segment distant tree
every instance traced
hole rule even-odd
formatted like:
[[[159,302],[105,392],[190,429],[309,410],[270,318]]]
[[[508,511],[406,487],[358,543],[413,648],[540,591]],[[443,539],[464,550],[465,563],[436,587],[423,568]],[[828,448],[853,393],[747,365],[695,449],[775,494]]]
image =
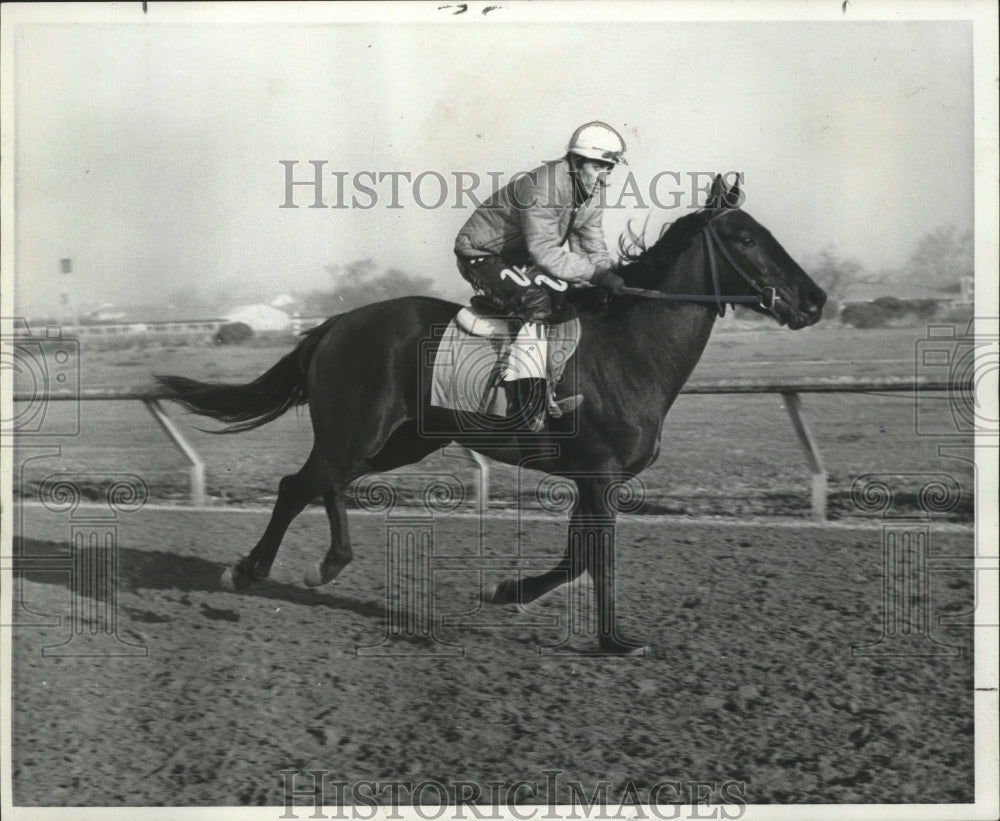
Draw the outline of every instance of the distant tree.
[[[845,305],[840,315],[841,322],[859,329],[883,328],[891,318],[881,305],[873,303],[853,303]]]
[[[850,286],[859,280],[863,267],[855,258],[845,258],[838,255],[835,246],[827,245],[821,250],[816,258],[805,268],[810,276],[819,286],[823,288],[831,299],[840,301]]]
[[[892,296],[884,296],[876,298],[872,302],[873,305],[879,308],[887,319],[895,319],[904,316],[911,308],[908,302]]]
[[[374,262],[368,259],[353,262],[343,266],[326,266],[325,270],[331,275],[332,284],[330,291],[312,291],[304,297],[305,309],[309,314],[326,315],[347,311],[363,305],[396,297],[431,293],[435,285],[433,278],[413,276],[394,268],[379,272]]]
[[[911,304],[916,317],[919,321],[928,321],[936,317],[942,307],[938,300],[932,299],[920,299],[916,300],[911,300]]]
[[[226,345],[240,344],[253,338],[254,332],[250,326],[241,322],[235,322],[222,325],[216,333],[215,338],[216,343]]]
[[[971,229],[960,230],[954,224],[936,228],[920,239],[908,260],[905,273],[910,278],[935,288],[950,289],[964,276],[974,276],[974,236]]]
[[[934,318],[940,314],[941,302],[935,299],[918,299],[904,300],[889,296],[875,298],[872,302],[859,302],[845,305],[840,315],[841,322],[859,329],[879,328],[895,325],[916,325]]]

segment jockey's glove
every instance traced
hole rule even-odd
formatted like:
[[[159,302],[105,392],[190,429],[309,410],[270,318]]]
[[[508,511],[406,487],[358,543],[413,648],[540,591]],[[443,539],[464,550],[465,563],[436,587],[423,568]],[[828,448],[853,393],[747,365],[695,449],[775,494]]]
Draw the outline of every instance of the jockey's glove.
[[[591,279],[590,284],[608,291],[614,295],[619,295],[625,286],[625,281],[619,276],[611,270],[603,270],[595,273]]]

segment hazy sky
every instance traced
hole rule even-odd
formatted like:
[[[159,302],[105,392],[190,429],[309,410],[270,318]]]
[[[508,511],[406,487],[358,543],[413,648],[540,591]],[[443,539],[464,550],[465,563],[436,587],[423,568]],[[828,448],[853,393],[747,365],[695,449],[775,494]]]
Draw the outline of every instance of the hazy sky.
[[[16,302],[22,314],[50,310],[69,280],[80,304],[154,302],[183,291],[212,296],[234,281],[258,284],[263,294],[330,285],[324,266],[367,258],[435,279],[446,297],[465,295],[450,249],[470,207],[454,209],[456,171],[474,172],[484,180],[476,194],[489,194],[489,173],[509,175],[560,155],[575,125],[599,118],[622,130],[628,144],[629,168],[649,206],[648,181],[660,171],[677,172],[683,184],[663,176],[657,191],[664,205],[680,190],[683,208],[652,208],[651,226],[679,217],[692,202],[690,172],[743,171],[748,210],[802,261],[830,243],[871,270],[899,265],[925,233],[940,225],[973,226],[973,113],[972,26],[958,22],[816,22],[504,23],[502,10],[461,23],[435,20],[438,3],[428,5],[427,23],[262,24],[163,22],[155,4],[117,24],[18,24],[13,51]],[[335,171],[346,172],[344,197],[349,205],[357,172],[438,172],[448,181],[448,202],[441,208],[420,208],[412,184],[400,179],[398,208],[392,208],[390,179],[376,185],[376,207],[311,209],[312,193],[302,186],[294,192],[299,209],[283,209],[285,172],[280,160],[297,160],[296,179],[311,179],[309,160],[324,160],[326,203],[336,201]],[[628,218],[644,220],[651,209],[632,207],[606,215],[607,234],[616,237]],[[437,178],[429,174],[417,192],[427,204],[439,198]],[[616,171],[609,197],[616,200],[626,175]],[[58,260],[73,258],[74,274],[61,278]]]

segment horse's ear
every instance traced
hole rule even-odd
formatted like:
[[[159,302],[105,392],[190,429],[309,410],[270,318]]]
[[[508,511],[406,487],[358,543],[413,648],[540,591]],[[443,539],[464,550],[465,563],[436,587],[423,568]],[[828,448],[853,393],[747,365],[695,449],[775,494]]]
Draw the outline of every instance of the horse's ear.
[[[727,191],[724,183],[720,174],[716,174],[706,203],[706,208],[713,209],[721,208],[725,206]]]
[[[727,207],[733,208],[737,208],[740,206],[742,199],[740,188],[740,177],[737,176],[736,180],[730,188],[725,196],[725,203]]]

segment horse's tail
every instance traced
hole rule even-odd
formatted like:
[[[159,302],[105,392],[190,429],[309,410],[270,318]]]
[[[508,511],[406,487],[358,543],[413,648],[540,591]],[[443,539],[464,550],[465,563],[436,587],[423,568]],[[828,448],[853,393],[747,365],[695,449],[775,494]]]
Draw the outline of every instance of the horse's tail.
[[[171,375],[155,375],[155,379],[166,392],[166,397],[194,412],[228,423],[219,433],[236,433],[249,430],[271,422],[295,406],[303,404],[308,401],[307,378],[308,366],[317,346],[325,333],[339,317],[332,317],[322,324],[305,332],[298,345],[261,376],[246,384],[233,385],[216,382],[202,382],[184,377]]]

